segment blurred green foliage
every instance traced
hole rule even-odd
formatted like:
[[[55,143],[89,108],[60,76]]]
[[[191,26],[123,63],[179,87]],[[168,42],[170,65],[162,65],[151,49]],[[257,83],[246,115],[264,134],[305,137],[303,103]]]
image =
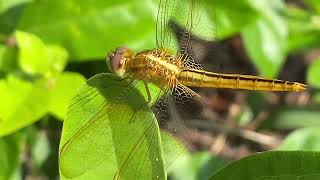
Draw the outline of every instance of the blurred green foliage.
[[[319,139],[320,134],[319,133],[319,127],[311,127],[307,128],[302,128],[294,131],[284,140],[279,148],[281,150],[296,150],[315,151],[319,151],[320,149],[320,145],[318,141]]]
[[[320,88],[320,81],[319,83],[320,75],[320,70],[319,72],[320,66],[320,59],[316,59],[311,65],[310,69],[309,67],[308,76],[308,82],[314,86],[314,87],[319,88]]]
[[[261,179],[265,180],[274,179],[288,180],[309,179],[318,179],[320,175],[319,172],[319,161],[315,160],[319,157],[319,153],[313,152],[306,152],[302,151],[298,152],[282,151],[272,151],[254,155],[247,157],[228,165],[212,177],[211,179],[218,180],[232,180],[236,179],[240,180],[255,179]]]
[[[79,63],[98,62],[103,62],[108,52],[118,46],[125,45],[138,51],[155,47],[155,25],[157,16],[158,0],[93,0],[89,1],[81,0],[0,0],[0,155],[0,179],[18,179],[23,178],[25,174],[38,175],[54,178],[60,176],[56,166],[54,171],[48,164],[57,166],[57,159],[59,139],[55,139],[55,133],[60,132],[60,126],[55,124],[66,118],[67,108],[80,85],[85,82],[84,74],[95,74],[102,71],[100,67],[76,69]],[[218,39],[225,39],[240,34],[243,40],[246,52],[262,76],[276,77],[288,55],[295,53],[303,53],[320,47],[320,2],[316,0],[305,0],[305,8],[290,6],[279,0],[212,0],[205,0],[206,5],[215,10],[206,12],[209,16],[212,24],[216,24],[216,35]],[[238,172],[243,178],[256,177],[253,173],[259,173],[257,164],[267,161],[264,167],[270,167],[276,163],[278,172],[272,175],[262,175],[266,179],[270,177],[297,178],[312,173],[318,177],[319,171],[315,172],[312,167],[319,166],[315,160],[320,154],[302,152],[290,153],[284,152],[261,154],[239,161],[234,165],[227,166],[215,176],[212,174],[224,163],[219,160],[211,162],[211,157],[206,154],[200,154],[191,155],[185,152],[181,161],[177,160],[177,164],[183,162],[181,167],[172,172],[173,177],[181,178],[185,174],[180,172],[187,171],[193,180],[211,177],[220,177],[226,179]],[[286,108],[278,111],[269,118],[264,127],[275,129],[298,129],[288,136],[280,147],[281,150],[311,150],[318,151],[319,133],[316,128],[305,128],[312,126],[319,126],[319,108],[302,108],[298,109]],[[320,73],[319,57],[316,57],[308,70],[307,77],[308,85],[315,89],[320,89]],[[21,156],[31,156],[32,168],[25,168],[26,164]],[[42,132],[43,127],[56,130],[51,134]],[[311,167],[304,169],[296,169],[300,162],[306,162],[305,167]],[[146,170],[146,174],[151,173],[154,166],[150,165],[150,169]],[[251,104],[252,112],[260,105]],[[240,122],[247,122],[246,117],[240,117]],[[265,168],[262,174],[272,170]],[[73,166],[76,162],[71,161],[68,165]],[[163,173],[161,168],[153,171]],[[319,99],[315,97],[315,103],[320,103]],[[75,68],[78,72],[69,72]],[[280,164],[278,158],[284,158]],[[72,123],[77,124],[76,118]],[[27,169],[32,173],[22,170]],[[78,114],[80,121],[82,116]]]
[[[222,160],[217,158],[211,157],[213,156],[209,153],[205,152],[197,152],[199,153],[189,154],[183,154],[176,163],[175,162],[171,168],[170,166],[169,173],[171,178],[175,180],[183,179],[187,180],[208,179],[212,176],[220,169],[227,164]]]

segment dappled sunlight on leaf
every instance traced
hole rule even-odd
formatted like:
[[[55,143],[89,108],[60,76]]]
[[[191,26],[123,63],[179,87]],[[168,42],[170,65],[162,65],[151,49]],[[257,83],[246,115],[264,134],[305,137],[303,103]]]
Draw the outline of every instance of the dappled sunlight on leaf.
[[[38,81],[34,83],[27,82],[20,79],[12,75],[0,81],[0,97],[1,101],[0,106],[0,136],[2,136],[13,132],[21,128],[31,124],[40,119],[48,111],[49,103],[49,97],[48,90],[45,85],[44,81]]]
[[[144,87],[138,84],[134,87],[124,80],[121,80],[113,75],[109,74],[99,74],[88,80],[87,84],[83,85],[72,100],[64,125],[62,137],[60,145],[60,169],[62,177],[69,178],[73,177],[82,178],[103,177],[108,179],[117,176],[126,179],[130,177],[133,179],[155,179],[156,177],[163,179],[165,175],[163,158],[158,126],[155,118],[149,107],[145,103],[145,97],[141,96],[139,92]]]

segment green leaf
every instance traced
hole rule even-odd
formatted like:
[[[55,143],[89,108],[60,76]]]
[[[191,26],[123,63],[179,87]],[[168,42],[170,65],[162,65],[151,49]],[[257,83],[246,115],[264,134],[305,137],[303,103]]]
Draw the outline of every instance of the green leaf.
[[[312,96],[314,97],[312,98],[315,103],[320,104],[320,93],[318,93],[320,92],[316,93]]]
[[[48,61],[45,44],[42,42],[40,38],[32,34],[20,31],[17,31],[15,37],[16,35],[17,42],[19,49],[19,64],[22,69],[26,72],[32,74],[36,74],[38,73],[43,74],[49,71],[49,66]]]
[[[236,0],[238,1],[230,0],[225,0],[222,4],[221,0],[215,0],[211,1],[207,0],[207,5],[212,5],[214,8],[214,10],[209,12],[210,13],[213,20],[215,21],[217,30],[217,35],[220,39],[221,38],[227,37],[239,32],[249,24],[253,23],[258,19],[259,15],[254,6],[253,7],[249,0]]]
[[[311,128],[307,128],[299,129],[289,134],[286,138],[282,143],[279,148],[279,150],[299,150],[316,151],[320,151],[320,147],[319,140],[320,142],[320,137],[319,130],[320,132],[320,127],[309,127]]]
[[[320,31],[318,30],[311,30],[313,31],[304,32],[293,34],[292,33],[288,39],[287,48],[287,52],[304,51],[320,47],[320,43],[319,43],[318,39],[320,39]]]
[[[318,40],[320,37],[320,18],[314,14],[313,14],[308,11],[302,9],[291,7],[287,7],[285,10],[285,14],[287,22],[288,22],[289,30],[289,35],[287,45],[287,52],[293,52],[299,50],[303,50],[305,51],[316,47],[320,47],[320,44]]]
[[[2,34],[1,41],[4,42],[3,40],[13,34],[19,21],[24,8],[23,4],[22,6],[16,6],[10,9],[3,13],[0,13],[0,33]],[[5,1],[7,0],[3,0]]]
[[[185,154],[175,162],[174,163],[171,168],[172,169],[169,175],[170,179],[177,180],[183,179],[184,180],[208,179],[214,174],[221,168],[223,167],[225,163],[220,160],[215,158],[210,154],[206,152],[200,152],[202,153],[189,154]]]
[[[55,133],[61,131],[61,122],[57,121],[51,116],[44,116],[39,123],[31,125],[18,132],[18,133],[22,135],[24,141],[23,143],[23,147],[28,146],[29,161],[29,165],[31,168],[30,174],[35,174],[39,177],[47,179],[57,179],[58,175],[58,148],[60,140],[60,136],[55,136]],[[59,124],[59,127],[57,127],[53,124]],[[23,177],[21,175],[17,177]],[[15,178],[20,179],[22,178]]]
[[[11,178],[14,176],[15,170],[16,169],[19,167],[19,139],[16,137],[18,136],[9,136],[5,137],[1,137],[0,140],[0,155],[1,153],[0,160],[0,180],[6,180]]]
[[[218,171],[216,175],[212,176],[211,180],[246,180],[250,179],[269,180],[275,179],[280,180],[299,180],[303,179],[308,180],[320,179],[320,162],[318,159],[320,158],[320,154],[317,152],[291,151],[273,151],[269,152],[260,153],[246,157],[228,165],[224,168],[222,170]]]
[[[64,68],[68,55],[66,51],[62,48],[58,46],[46,46],[39,37],[36,36],[36,35],[20,31],[16,31],[16,36],[19,48],[19,63],[21,68],[26,72],[32,74],[39,74],[50,75],[56,72],[61,72]]]
[[[243,126],[247,124],[251,121],[252,121],[253,117],[253,113],[251,109],[249,107],[245,106],[244,106],[237,118],[237,123],[241,126]]]
[[[0,97],[1,101],[0,106],[0,136],[4,135],[9,134],[38,120],[48,111],[49,99],[48,90],[44,82],[45,81],[40,80],[33,83],[21,80],[11,74],[5,79],[0,80]]]
[[[44,132],[40,132],[37,134],[37,138],[33,147],[32,146],[32,151],[31,153],[33,162],[39,167],[45,162],[48,157],[50,153],[50,146],[49,141],[50,141]]]
[[[320,14],[320,4],[318,0],[307,0],[305,1],[306,5],[307,5],[314,10],[319,14]]]
[[[136,0],[130,1],[126,0],[114,1],[109,1],[93,0],[89,2],[73,0],[57,0],[53,1],[37,1],[28,5],[25,9],[18,27],[22,30],[34,33],[47,42],[61,45],[67,49],[70,54],[72,60],[89,60],[105,58],[108,51],[113,49],[118,46],[125,45],[137,50],[141,50],[155,46],[155,24],[157,12],[157,5],[156,1],[144,0]]]
[[[307,78],[308,84],[309,84],[314,87],[316,88],[320,88],[320,58],[316,60],[314,60],[314,62],[309,66],[308,71]]]
[[[265,122],[265,123],[261,125],[263,128],[284,129],[291,129],[307,127],[311,127],[320,126],[320,120],[319,122],[320,113],[318,109],[313,108],[288,108],[282,107],[280,110],[273,112]]]
[[[20,5],[24,3],[30,2],[33,0],[0,0],[0,14],[11,8],[15,6]]]
[[[13,70],[17,68],[16,55],[17,54],[16,49],[7,47],[0,44],[0,71],[7,72],[13,71]]]
[[[287,25],[284,19],[281,15],[281,10],[282,12],[284,8],[284,4],[280,1],[276,0],[263,0],[259,1],[251,1],[255,8],[261,12],[260,18],[254,23],[244,28],[242,35],[246,49],[251,59],[252,59],[262,75],[268,77],[274,77],[279,70],[286,55],[285,52],[287,37],[288,32]]]
[[[5,56],[6,49],[7,51],[6,47],[0,44],[0,70],[6,69],[4,68],[5,64],[4,66],[5,62],[4,64],[5,59],[4,55]]]
[[[143,84],[139,83],[134,87],[125,80],[121,80],[117,77],[111,74],[99,74],[88,80],[86,84],[81,87],[71,102],[67,116],[65,120],[60,145],[60,174],[62,179],[70,178],[85,179],[112,179],[116,173],[123,179],[164,179],[166,175],[164,171],[164,160],[160,140],[160,136],[158,126],[155,118],[151,110],[146,104],[146,95]],[[156,89],[151,91],[153,98],[157,97]]]
[[[49,66],[49,72],[53,74],[61,73],[64,69],[67,63],[68,56],[69,56],[67,51],[63,48],[59,46],[55,45],[47,45],[46,51],[47,51],[48,60]]]
[[[73,97],[76,92],[76,91],[80,86],[82,84],[85,82],[85,79],[81,74],[68,72],[63,72],[65,73],[60,74],[54,79],[52,79],[52,85],[49,111],[62,120],[64,119],[67,112],[67,109],[72,97]]]

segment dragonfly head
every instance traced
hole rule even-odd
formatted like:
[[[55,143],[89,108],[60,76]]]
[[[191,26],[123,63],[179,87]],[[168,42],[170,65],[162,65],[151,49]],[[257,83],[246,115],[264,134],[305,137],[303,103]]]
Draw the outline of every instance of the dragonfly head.
[[[128,59],[132,59],[134,55],[134,52],[128,48],[126,47],[120,47],[108,54],[107,63],[109,69],[115,74],[120,77],[123,77],[125,73],[125,65]]]

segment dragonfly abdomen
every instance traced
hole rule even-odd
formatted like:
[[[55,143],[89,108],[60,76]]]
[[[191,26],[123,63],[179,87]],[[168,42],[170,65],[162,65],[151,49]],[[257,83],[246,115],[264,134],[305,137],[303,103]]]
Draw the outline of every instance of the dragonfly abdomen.
[[[225,74],[213,73],[205,71],[192,69],[187,69],[180,72],[178,76],[179,82],[187,86],[194,87],[203,87],[218,88],[241,89],[251,90],[274,91],[292,91],[297,92],[302,91],[306,89],[306,85],[300,83],[287,81],[270,79],[262,78],[255,76],[247,75],[229,74]]]

